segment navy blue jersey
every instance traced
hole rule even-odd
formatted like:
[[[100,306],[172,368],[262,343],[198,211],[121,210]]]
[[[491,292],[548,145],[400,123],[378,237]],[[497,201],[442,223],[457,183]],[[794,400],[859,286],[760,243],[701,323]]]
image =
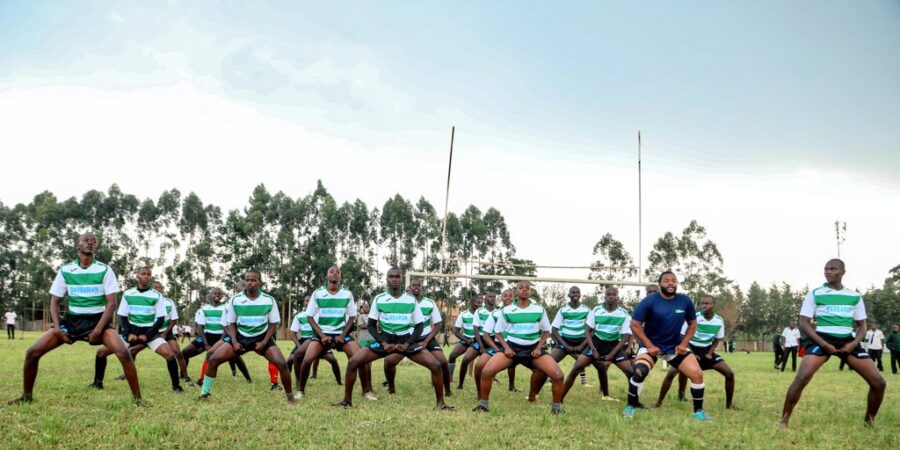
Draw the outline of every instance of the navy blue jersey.
[[[655,346],[659,347],[662,354],[671,354],[682,339],[681,328],[686,321],[696,320],[696,311],[692,300],[687,295],[676,293],[675,298],[668,300],[662,297],[658,292],[643,299],[634,310],[632,319],[642,322],[644,331],[647,337]]]

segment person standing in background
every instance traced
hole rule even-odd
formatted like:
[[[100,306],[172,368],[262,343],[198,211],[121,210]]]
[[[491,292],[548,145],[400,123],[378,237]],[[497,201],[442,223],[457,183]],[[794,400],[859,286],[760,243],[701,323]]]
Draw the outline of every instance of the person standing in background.
[[[865,337],[867,351],[877,366],[878,371],[883,372],[882,355],[885,338],[883,333],[873,321],[871,324],[872,328],[866,332],[866,339]]]
[[[788,328],[784,329],[782,336],[782,345],[784,349],[783,352],[781,364],[781,372],[784,372],[789,354],[791,356],[792,366],[792,371],[796,372],[797,351],[799,346],[800,332],[796,327],[794,322],[790,322]]]

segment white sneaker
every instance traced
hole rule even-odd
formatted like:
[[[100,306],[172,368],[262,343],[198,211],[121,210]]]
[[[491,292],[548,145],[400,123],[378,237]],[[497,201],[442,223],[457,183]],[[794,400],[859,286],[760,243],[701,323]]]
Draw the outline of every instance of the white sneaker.
[[[304,397],[304,393],[299,391],[293,394],[293,397],[294,399],[299,401],[300,400]]]
[[[581,385],[584,387],[587,388],[592,388],[593,386],[593,385],[589,383],[586,383]]]
[[[363,394],[363,398],[370,401],[376,401],[378,400],[376,396],[375,396],[373,392],[367,392]]]
[[[604,396],[600,398],[603,401],[611,401],[618,402],[621,401],[617,399],[610,396]]]

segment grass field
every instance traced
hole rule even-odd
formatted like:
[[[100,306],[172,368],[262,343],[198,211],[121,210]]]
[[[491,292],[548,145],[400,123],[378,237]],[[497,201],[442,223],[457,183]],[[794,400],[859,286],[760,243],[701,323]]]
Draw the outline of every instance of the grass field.
[[[895,385],[900,377],[886,372],[888,390],[874,430],[862,427],[866,392],[866,383],[852,372],[837,372],[837,360],[829,361],[807,389],[793,417],[790,431],[780,434],[776,427],[785,391],[794,374],[773,371],[770,353],[727,355],[727,360],[737,374],[736,404],[742,411],[725,411],[722,376],[707,371],[706,411],[717,419],[710,424],[690,421],[691,405],[674,401],[674,391],[661,409],[639,410],[636,419],[627,422],[621,418],[622,402],[599,402],[596,373],[588,372],[592,389],[574,385],[561,416],[549,415],[549,387],[543,391],[538,406],[525,403],[524,394],[507,392],[505,373],[492,393],[490,414],[478,415],[469,411],[476,403],[473,383],[467,378],[466,388],[447,399],[457,412],[433,412],[433,396],[427,370],[404,362],[398,369],[398,394],[389,397],[379,383],[384,380],[380,361],[372,366],[378,402],[368,402],[360,398],[358,384],[354,394],[355,409],[345,410],[329,406],[342,398],[342,389],[335,384],[327,364],[321,365],[319,379],[311,381],[299,408],[287,409],[283,394],[269,391],[265,361],[253,353],[245,356],[255,383],[250,384],[221,370],[210,403],[197,403],[198,387],[178,396],[171,393],[163,359],[144,351],[137,364],[146,406],[133,407],[126,382],[113,380],[121,369],[114,357],[107,368],[106,390],[96,391],[85,388],[92,380],[94,347],[80,343],[58,349],[42,360],[33,404],[13,407],[0,404],[0,447],[5,448],[270,448],[455,448],[774,448],[900,448],[900,392]],[[23,340],[0,340],[0,399],[11,399],[20,395],[24,351],[38,336],[29,332]],[[663,372],[657,368],[648,379],[642,400],[649,404],[655,399]],[[625,400],[625,378],[616,370],[611,371],[612,396]],[[530,371],[519,367],[517,384],[525,389]],[[191,376],[197,378],[200,356],[190,366]],[[564,371],[571,367],[571,359],[563,363]],[[346,360],[339,356],[343,370]]]

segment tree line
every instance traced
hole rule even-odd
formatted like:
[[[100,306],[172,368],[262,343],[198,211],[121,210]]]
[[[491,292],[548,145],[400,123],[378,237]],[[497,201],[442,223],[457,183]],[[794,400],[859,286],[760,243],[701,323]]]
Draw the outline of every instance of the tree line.
[[[113,185],[105,191],[89,190],[79,198],[59,199],[47,190],[35,196],[30,203],[7,206],[0,202],[0,298],[27,320],[38,316],[48,301],[47,291],[60,264],[74,258],[74,243],[80,232],[94,231],[101,243],[97,258],[110,264],[126,286],[133,283],[131,275],[138,266],[149,265],[165,281],[168,295],[177,301],[184,318],[198,308],[211,286],[223,286],[227,289],[251,267],[265,273],[265,288],[282,301],[285,320],[301,298],[323,284],[328,266],[341,265],[344,284],[362,299],[369,299],[385,288],[382,274],[393,265],[405,270],[495,275],[534,276],[531,260],[518,257],[502,212],[492,207],[484,211],[472,204],[460,214],[450,212],[446,222],[446,258],[441,258],[442,217],[424,196],[414,202],[397,194],[374,208],[361,200],[339,203],[320,181],[312,192],[296,199],[282,192],[270,193],[262,183],[254,188],[244,208],[225,211],[217,205],[207,204],[193,192],[184,195],[177,189],[164,190],[157,199],[140,199]],[[672,269],[680,276],[680,289],[698,300],[703,293],[717,296],[717,310],[730,330],[745,333],[747,337],[762,337],[770,328],[795,318],[806,288],[796,289],[785,283],[764,287],[754,282],[746,292],[724,274],[724,259],[702,225],[693,220],[681,233],[666,232],[652,246],[644,276],[652,281],[663,270]],[[591,279],[634,280],[638,274],[635,261],[622,243],[607,233],[593,246],[596,259],[586,276]],[[865,294],[870,315],[885,324],[900,321],[900,264],[880,288],[871,287]],[[451,308],[467,298],[470,291],[500,290],[507,285],[499,281],[432,279],[428,283],[429,295]],[[551,313],[566,302],[564,287],[549,285],[534,290],[535,299],[547,305]],[[592,306],[602,300],[602,285],[594,292],[585,292],[585,303]],[[626,302],[633,304],[640,296],[634,288],[621,289]]]

